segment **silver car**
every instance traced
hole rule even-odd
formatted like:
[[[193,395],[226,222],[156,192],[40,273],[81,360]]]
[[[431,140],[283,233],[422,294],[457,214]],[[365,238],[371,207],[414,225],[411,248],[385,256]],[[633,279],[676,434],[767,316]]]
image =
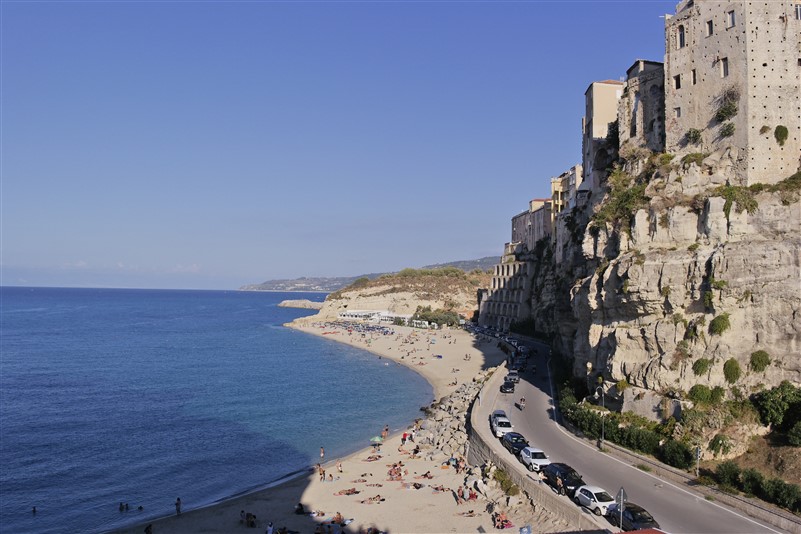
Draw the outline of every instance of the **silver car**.
[[[609,507],[615,503],[615,499],[600,487],[594,486],[586,485],[578,488],[574,496],[574,500],[578,505],[586,507],[598,516],[603,516],[607,515]]]
[[[523,464],[526,465],[529,470],[538,472],[546,465],[550,464],[549,457],[545,454],[543,450],[535,447],[528,446],[521,450],[519,454],[520,459]]]

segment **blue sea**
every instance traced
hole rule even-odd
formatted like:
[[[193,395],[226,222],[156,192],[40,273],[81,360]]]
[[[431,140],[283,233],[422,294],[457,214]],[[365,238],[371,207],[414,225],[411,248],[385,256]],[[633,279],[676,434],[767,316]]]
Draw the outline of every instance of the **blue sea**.
[[[326,448],[326,458],[334,459],[364,447],[386,425],[399,430],[419,415],[419,408],[434,399],[431,387],[416,373],[364,351],[285,328],[281,324],[315,312],[277,307],[278,302],[292,297],[321,301],[325,295],[309,293],[37,288],[2,287],[0,295],[0,531],[10,533],[103,532],[173,513],[176,496],[181,498],[186,511],[265,486],[317,463],[320,445]],[[129,503],[129,512],[118,511],[119,502]]]

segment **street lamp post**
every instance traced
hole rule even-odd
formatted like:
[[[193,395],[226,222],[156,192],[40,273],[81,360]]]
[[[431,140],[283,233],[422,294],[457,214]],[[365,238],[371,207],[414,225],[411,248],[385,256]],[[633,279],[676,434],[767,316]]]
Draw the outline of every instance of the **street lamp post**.
[[[602,406],[604,410],[602,414],[602,432],[600,444],[600,448],[603,448],[605,438],[605,410],[604,391],[602,386],[598,386],[596,389],[596,395],[600,395]]]

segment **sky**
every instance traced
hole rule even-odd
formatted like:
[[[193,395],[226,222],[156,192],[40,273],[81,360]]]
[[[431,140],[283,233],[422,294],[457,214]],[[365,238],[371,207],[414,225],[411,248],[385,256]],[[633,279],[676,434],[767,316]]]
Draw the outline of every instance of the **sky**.
[[[511,235],[511,217],[526,209],[530,198],[550,196],[550,179],[580,162],[584,92],[592,81],[621,78],[636,59],[664,61],[663,14],[675,12],[675,1],[284,1],[3,2],[0,6],[0,285],[226,289],[270,279],[323,276],[349,276],[501,254]]]

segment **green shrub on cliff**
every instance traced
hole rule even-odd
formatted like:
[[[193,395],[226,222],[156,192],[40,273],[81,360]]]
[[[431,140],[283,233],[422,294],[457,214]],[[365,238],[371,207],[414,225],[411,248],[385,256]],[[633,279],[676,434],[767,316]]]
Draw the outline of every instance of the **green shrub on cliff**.
[[[771,358],[767,352],[763,350],[759,350],[754,352],[751,354],[749,366],[752,371],[757,372],[763,372],[771,362]]]
[[[728,313],[724,313],[712,319],[709,325],[709,333],[715,335],[721,335],[731,327],[730,322],[730,316]]]
[[[741,375],[741,370],[740,366],[738,362],[735,358],[729,358],[724,364],[723,371],[724,369],[724,377],[728,383],[732,384],[736,383],[739,379]]]
[[[694,402],[699,404],[703,404],[708,403],[711,399],[711,391],[708,386],[701,384],[694,384],[691,388],[687,396]]]
[[[778,125],[775,129],[774,134],[776,140],[780,146],[783,146],[788,137],[789,133],[787,127],[782,125]]]
[[[712,362],[710,359],[705,358],[701,358],[693,363],[692,370],[696,376],[700,376],[707,373],[711,366]]]
[[[681,162],[683,165],[687,165],[694,164],[700,167],[703,161],[710,154],[704,153],[691,153],[682,157]]]
[[[610,188],[609,196],[601,206],[600,210],[593,216],[593,221],[597,224],[614,223],[619,224],[624,223],[628,225],[637,210],[646,206],[648,199],[645,195],[646,183],[637,184],[633,177],[629,175],[620,168],[616,168],[610,175],[608,181]]]
[[[728,221],[730,217],[731,208],[735,206],[735,212],[740,213],[745,210],[749,213],[754,213],[758,208],[758,204],[754,196],[753,191],[746,187],[724,185],[716,188],[712,191],[713,196],[719,196],[724,197],[725,201],[723,210]]]

